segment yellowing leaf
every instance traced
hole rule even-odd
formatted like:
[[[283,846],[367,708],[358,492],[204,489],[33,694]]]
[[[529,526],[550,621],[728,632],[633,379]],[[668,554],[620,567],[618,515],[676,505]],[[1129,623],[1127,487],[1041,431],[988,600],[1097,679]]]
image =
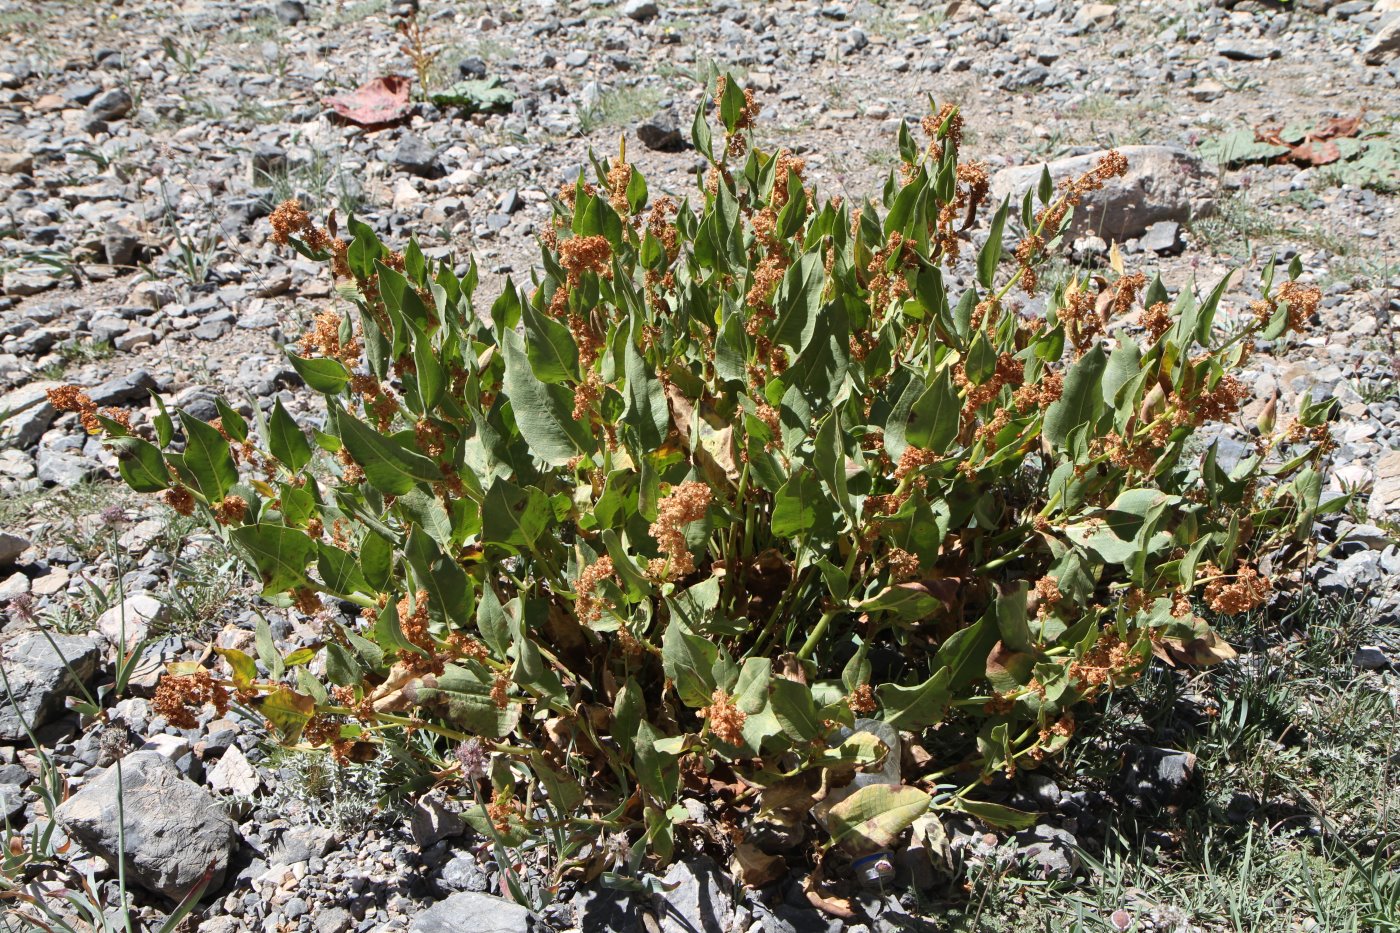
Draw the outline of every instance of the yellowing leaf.
[[[828,824],[834,841],[863,849],[889,848],[903,831],[928,810],[932,798],[923,791],[913,787],[882,784],[873,784],[862,788],[833,806],[828,813]]]

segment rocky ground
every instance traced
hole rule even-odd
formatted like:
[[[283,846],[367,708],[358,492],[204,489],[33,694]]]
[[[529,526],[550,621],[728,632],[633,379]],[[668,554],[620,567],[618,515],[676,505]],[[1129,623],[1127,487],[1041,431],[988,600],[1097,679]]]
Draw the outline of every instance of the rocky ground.
[[[198,657],[210,640],[250,646],[257,610],[280,645],[314,640],[301,621],[255,605],[236,561],[214,540],[114,487],[111,456],[44,400],[45,388],[77,382],[100,404],[145,409],[150,388],[200,417],[213,417],[216,392],[245,408],[314,404],[279,350],[335,297],[321,270],[272,245],[264,217],[284,198],[363,219],[391,244],[415,235],[430,255],[476,256],[486,296],[506,275],[527,278],[550,195],[587,165],[588,150],[613,151],[622,139],[655,193],[686,193],[698,163],[688,137],[707,60],[733,69],[760,93],[762,145],[790,147],[807,159],[807,180],[844,197],[874,197],[896,161],[895,131],[935,99],[959,102],[968,121],[965,148],[990,163],[997,192],[1017,191],[1049,159],[1060,176],[1076,157],[1113,145],[1130,154],[1129,187],[1109,192],[1078,220],[1073,260],[1157,270],[1172,291],[1238,270],[1225,304],[1242,314],[1267,256],[1296,259],[1327,296],[1310,336],[1259,350],[1251,371],[1259,400],[1278,394],[1284,418],[1304,392],[1338,400],[1332,493],[1357,492],[1355,503],[1326,530],[1313,592],[1359,602],[1368,627],[1332,643],[1327,679],[1368,677],[1367,695],[1393,696],[1395,600],[1382,584],[1400,572],[1400,354],[1400,198],[1400,40],[1400,5],[1393,0],[1080,4],[1047,0],[773,2],[282,0],[0,0],[0,274],[0,595],[7,702],[0,710],[0,807],[22,852],[33,838],[63,854],[29,892],[41,902],[88,874],[97,899],[115,903],[112,764],[124,754],[126,790],[150,831],[124,841],[141,923],[155,923],[212,863],[216,869],[200,930],[519,930],[532,921],[562,929],[808,930],[839,926],[803,899],[799,878],[744,894],[703,857],[679,861],[656,899],[591,892],[529,914],[504,900],[492,846],[468,831],[449,802],[426,800],[399,814],[375,809],[387,779],[369,767],[342,774],[262,745],[256,724],[231,716],[185,732],[152,715],[147,698],[164,661]],[[1124,798],[1166,805],[1194,779],[1195,756],[1155,748],[1181,738],[1159,721],[1132,734],[1111,781],[1062,789],[1049,779],[1018,790],[1048,821],[1005,843],[953,826],[952,849],[912,846],[892,894],[871,893],[862,923],[873,929],[916,929],[927,902],[999,890],[1013,877],[1105,877],[1079,861]],[[413,76],[413,111],[394,126],[368,129],[331,120],[324,99],[390,73]],[[464,79],[500,78],[513,98],[501,113],[471,113],[426,99]],[[1095,903],[1104,929],[1196,929],[1168,903],[1125,901],[1126,919]],[[119,683],[123,697],[98,727],[64,703]],[[113,666],[113,645],[148,631],[154,639],[129,668]],[[1341,136],[1329,161],[1326,123],[1360,116]],[[420,27],[419,55],[395,26],[409,15]],[[1243,455],[1244,431],[1220,437],[1225,454]],[[940,881],[955,848],[964,881]],[[1256,658],[1273,658],[1288,640],[1258,643]],[[1251,789],[1237,807],[1263,807],[1270,797]],[[1284,144],[1256,142],[1254,130],[1277,130]]]

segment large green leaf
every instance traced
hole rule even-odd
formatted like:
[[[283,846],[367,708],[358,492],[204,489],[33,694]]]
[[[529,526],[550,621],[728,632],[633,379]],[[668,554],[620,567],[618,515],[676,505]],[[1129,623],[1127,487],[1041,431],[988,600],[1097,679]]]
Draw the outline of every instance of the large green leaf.
[[[498,478],[487,493],[482,508],[482,543],[492,543],[523,550],[531,549],[553,516],[547,496],[534,486],[521,486]]]
[[[798,537],[818,529],[827,529],[831,527],[835,512],[835,505],[825,491],[819,478],[811,471],[800,468],[783,486],[775,496],[770,528],[773,535],[782,538]]]
[[[636,433],[642,452],[651,452],[661,447],[666,438],[670,420],[670,416],[664,387],[640,353],[635,342],[639,334],[634,333],[625,343],[624,352],[625,394],[624,425]],[[634,319],[633,331],[640,327],[640,319]]]
[[[525,302],[522,307],[526,353],[535,376],[541,381],[547,383],[558,383],[578,380],[578,349],[567,327],[543,315],[530,304]]]
[[[662,659],[665,675],[674,683],[683,703],[692,708],[709,706],[715,686],[712,671],[719,652],[713,642],[692,633],[678,618],[672,617],[664,633],[662,643]]]
[[[402,495],[411,491],[420,482],[428,483],[442,480],[441,471],[435,463],[418,452],[410,450],[393,438],[381,434],[346,412],[340,412],[336,419],[342,440],[352,456],[362,468],[369,483],[384,494]]]
[[[280,398],[277,398],[267,425],[269,450],[272,455],[293,473],[299,472],[310,460],[311,452],[309,442],[299,426],[284,408]]]
[[[303,358],[289,353],[288,357],[298,374],[310,389],[325,395],[335,395],[340,393],[350,381],[351,375],[344,365],[337,360],[326,358]]]
[[[917,731],[940,722],[946,714],[951,698],[949,687],[952,672],[950,668],[943,667],[923,683],[908,687],[891,683],[880,686],[878,693],[884,721],[897,728],[906,731]]]
[[[141,439],[131,436],[110,438],[108,442],[113,449],[118,462],[118,470],[123,480],[135,491],[147,493],[158,492],[170,486],[169,473],[165,460],[159,448]]]
[[[509,703],[503,708],[498,707],[491,696],[493,677],[479,675],[463,665],[448,664],[441,675],[424,677],[414,691],[420,704],[438,709],[450,726],[478,735],[494,739],[504,738],[514,730],[520,719],[520,706],[516,703]]]
[[[188,442],[183,457],[183,463],[193,478],[198,489],[211,503],[221,500],[238,481],[238,472],[230,450],[229,444],[212,425],[193,417],[182,410],[179,415]]]
[[[1046,412],[1043,430],[1044,437],[1057,448],[1062,448],[1071,432],[1082,425],[1097,421],[1104,404],[1101,384],[1108,359],[1101,346],[1096,344],[1075,363],[1065,379],[1061,398],[1052,403]]]
[[[592,453],[596,444],[587,426],[573,417],[573,396],[565,387],[540,381],[533,371],[519,335],[508,329],[502,336],[502,349],[505,368],[503,387],[510,404],[521,435],[536,456],[553,466],[564,466],[579,455]]]
[[[246,555],[262,580],[264,595],[280,593],[306,583],[306,567],[316,555],[316,543],[303,531],[276,524],[253,524],[237,527],[230,531],[230,538]]]
[[[948,370],[945,367],[910,407],[904,435],[910,445],[940,453],[944,452],[957,435],[960,415],[960,403],[956,392],[953,388]]]

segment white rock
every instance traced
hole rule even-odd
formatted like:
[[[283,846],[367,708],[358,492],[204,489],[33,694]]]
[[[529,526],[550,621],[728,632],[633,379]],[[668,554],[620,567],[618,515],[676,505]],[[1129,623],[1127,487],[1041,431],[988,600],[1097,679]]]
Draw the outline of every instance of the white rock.
[[[105,611],[97,620],[97,630],[113,645],[121,645],[124,637],[125,646],[129,647],[143,640],[149,635],[152,623],[166,623],[170,618],[170,608],[148,593],[139,593],[127,598],[124,602]]]
[[[207,776],[207,783],[217,793],[229,793],[239,797],[250,797],[259,789],[260,781],[256,771],[241,750],[235,745],[231,745]]]

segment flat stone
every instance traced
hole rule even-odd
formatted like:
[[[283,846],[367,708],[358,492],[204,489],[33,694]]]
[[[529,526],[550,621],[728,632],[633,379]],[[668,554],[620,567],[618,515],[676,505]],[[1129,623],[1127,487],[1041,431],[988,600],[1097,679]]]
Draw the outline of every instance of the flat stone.
[[[32,154],[19,152],[0,153],[0,174],[27,174],[32,173],[34,166],[34,160]]]
[[[0,443],[23,450],[34,446],[48,429],[57,413],[47,399],[47,390],[61,386],[62,382],[47,380],[33,382],[12,391],[0,398],[0,410],[12,413],[0,426]]]
[[[7,696],[0,696],[0,741],[13,742],[27,741],[29,730],[37,730],[62,712],[65,698],[77,692],[96,672],[101,654],[99,643],[91,638],[28,631],[1,645],[9,691]]]
[[[216,798],[182,776],[174,764],[156,751],[131,752],[62,804],[55,813],[59,823],[86,847],[115,865],[124,844],[127,878],[149,891],[177,901],[199,882],[207,869],[212,872],[210,891],[220,888],[237,838],[235,823],[224,814]],[[123,813],[119,826],[117,800],[118,766],[121,778]]]
[[[718,864],[708,857],[701,856],[671,864],[662,880],[666,890],[653,895],[662,933],[727,933],[733,922],[735,907],[732,884]]]
[[[621,8],[620,12],[625,16],[635,21],[644,22],[659,16],[659,9],[657,4],[651,0],[627,0]]]
[[[124,642],[127,648],[146,639],[153,624],[167,623],[172,616],[168,606],[149,593],[138,593],[129,597],[120,604],[104,611],[97,619],[96,628],[113,646],[121,646]]]
[[[16,564],[23,553],[31,546],[31,542],[25,537],[8,532],[0,532],[0,566],[12,566]]]
[[[458,892],[415,916],[409,927],[409,933],[527,933],[537,927],[529,910],[511,901],[476,892]]]
[[[206,780],[211,789],[218,793],[225,793],[244,798],[251,798],[261,785],[257,772],[249,762],[244,754],[236,745],[231,745],[208,774]]]

